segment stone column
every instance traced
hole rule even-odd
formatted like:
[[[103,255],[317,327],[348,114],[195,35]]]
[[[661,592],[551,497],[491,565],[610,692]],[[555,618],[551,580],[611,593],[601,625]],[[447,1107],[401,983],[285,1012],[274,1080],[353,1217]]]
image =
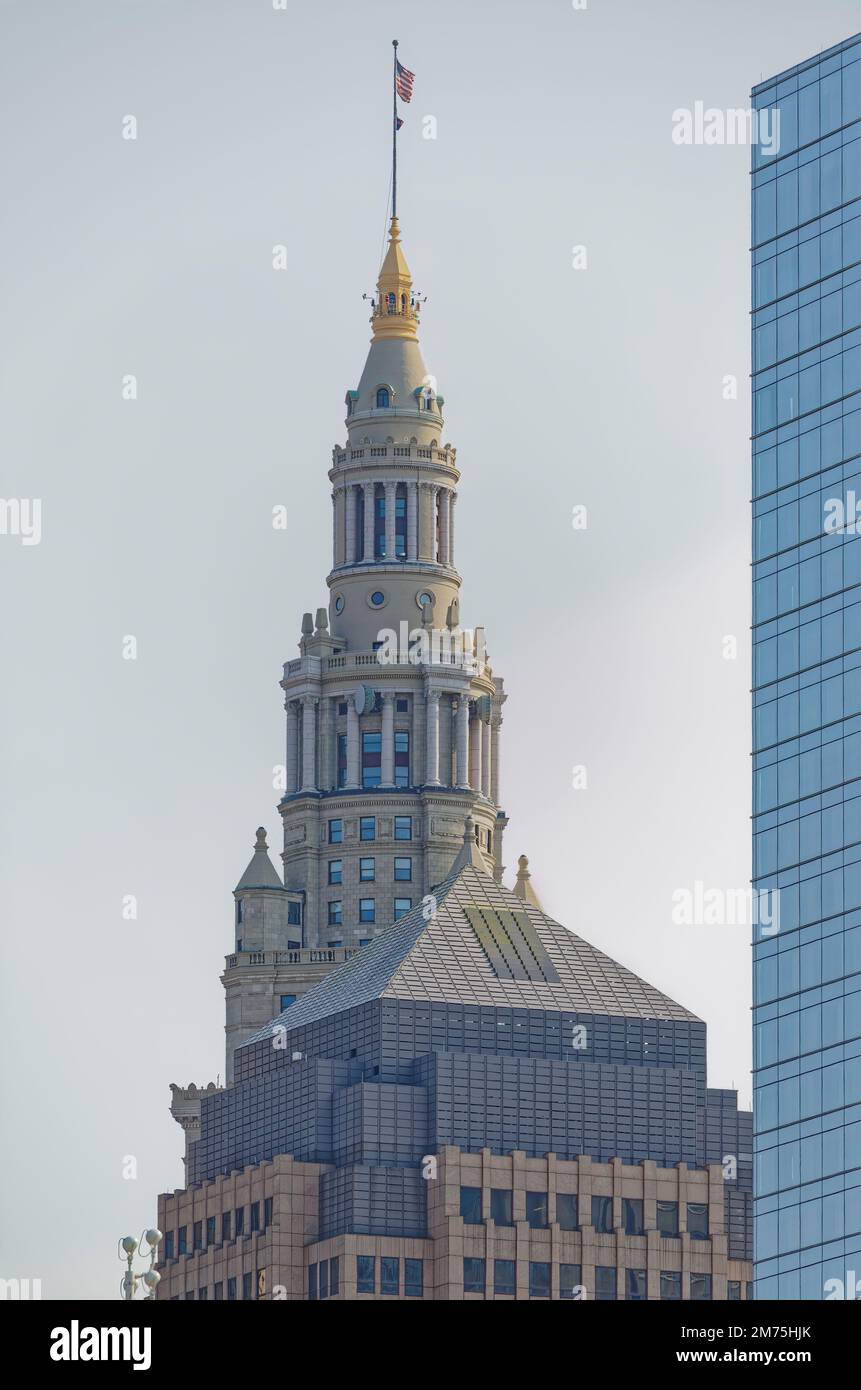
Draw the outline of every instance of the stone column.
[[[449,504],[448,552],[448,564],[453,567],[455,566],[455,550],[454,546],[455,524],[455,506],[457,499],[457,493],[451,489]]]
[[[316,790],[315,773],[315,764],[316,720],[315,715],[317,700],[314,696],[306,695],[301,698],[302,710],[302,784],[300,790],[305,791]]]
[[[438,559],[441,564],[450,564],[449,543],[450,504],[451,491],[447,488],[441,488],[439,495],[439,514],[440,518],[439,549]]]
[[[425,783],[429,785],[439,785],[439,707],[441,694],[440,690],[428,689],[426,697],[426,758]]]
[[[482,757],[481,722],[477,710],[477,702],[472,702],[475,706],[469,729],[469,784],[475,791],[480,791],[482,786]]]
[[[336,780],[336,774],[334,770],[334,750],[335,740],[334,717],[334,702],[330,696],[323,696],[321,700],[320,715],[320,767],[318,781],[320,790],[327,791],[334,788]]]
[[[416,691],[412,698],[411,765],[411,782],[413,786],[422,786],[424,779],[425,726],[424,722],[425,708],[425,699],[423,691]]]
[[[396,482],[388,480],[385,484],[385,558],[389,563],[395,558],[396,506]]]
[[[406,485],[407,503],[407,560],[416,561],[418,554],[418,483],[409,480]]]
[[[502,720],[498,717],[493,717],[491,721],[491,747],[490,751],[491,761],[491,800],[495,806],[500,807],[499,768],[499,749],[501,724]]]
[[[354,696],[350,695],[347,699],[347,766],[345,787],[350,788],[359,788],[360,782],[359,717],[356,710]]]
[[[287,717],[286,740],[286,752],[285,795],[292,795],[297,791],[298,779],[298,718],[299,710],[297,702],[293,699],[285,701],[285,708]]]
[[[356,556],[356,488],[351,482],[346,488],[345,555],[345,564],[355,564]]]
[[[374,560],[374,528],[375,524],[374,507],[375,483],[366,481],[363,485],[364,491],[364,549],[363,558],[366,563]]]
[[[418,559],[432,562],[435,556],[435,529],[434,505],[435,485],[422,481],[419,485],[419,516]]]
[[[395,783],[394,758],[395,754],[394,745],[394,722],[395,694],[390,692],[385,692],[382,697],[383,703],[381,726],[381,787],[392,787]]]
[[[481,746],[482,772],[481,791],[483,796],[490,799],[491,775],[491,727],[489,721],[481,721]]]
[[[456,786],[461,787],[469,787],[469,699],[465,692],[458,697],[458,705],[456,725]]]

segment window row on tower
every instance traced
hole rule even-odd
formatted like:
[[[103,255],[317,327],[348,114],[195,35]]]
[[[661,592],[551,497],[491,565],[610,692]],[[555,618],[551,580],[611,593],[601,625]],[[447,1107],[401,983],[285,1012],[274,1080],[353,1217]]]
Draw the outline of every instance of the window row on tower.
[[[422,698],[410,701],[394,692],[383,692],[377,696],[370,727],[362,727],[354,693],[329,696],[306,695],[286,701],[287,729],[285,797],[302,792],[395,788],[442,785],[475,790],[498,806],[499,735],[502,718],[494,711],[489,698],[430,687]]]
[[[457,494],[453,488],[425,481],[367,481],[337,486],[334,492],[334,565],[378,562],[395,560],[420,561],[449,566],[454,565],[454,513]]]

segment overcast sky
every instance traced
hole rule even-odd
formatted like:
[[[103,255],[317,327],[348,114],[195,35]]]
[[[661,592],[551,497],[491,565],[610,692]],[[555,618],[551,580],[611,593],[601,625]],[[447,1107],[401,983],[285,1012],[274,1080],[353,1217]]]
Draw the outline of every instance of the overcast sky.
[[[295,654],[302,612],[325,603],[332,526],[327,467],[368,348],[367,306],[379,262],[388,188],[391,38],[417,79],[400,142],[399,209],[407,258],[427,299],[421,339],[462,469],[457,535],[464,625],[486,624],[489,654],[508,691],[501,753],[508,883],[524,851],[546,910],[708,1020],[710,1082],[750,1098],[748,929],[673,926],[672,893],[686,887],[744,888],[749,878],[748,151],[739,147],[678,147],[670,137],[676,108],[746,106],[751,84],[854,33],[858,5],[830,0],[591,0],[579,11],[568,0],[293,3],[275,10],[271,0],[8,0],[0,6],[2,375],[2,497],[42,499],[41,544],[0,535],[4,629],[2,682],[3,1162],[0,1276],[42,1279],[43,1297],[115,1295],[117,1238],[155,1221],[157,1192],[182,1184],[182,1133],[168,1115],[169,1085],[223,1076],[223,956],[232,944],[232,893],[262,822],[281,848],[271,769],[284,758],[280,665]],[[288,530],[271,529],[272,506],[288,506]],[[588,507],[588,529],[573,531],[573,506]],[[286,270],[272,270],[272,246],[287,246]],[[573,766],[586,766],[587,789],[572,789]],[[137,638],[137,661],[123,660],[124,637]],[[123,918],[124,895],[138,899],[137,920]],[[121,395],[127,374],[137,377],[137,400]],[[137,119],[137,139],[122,139],[125,116]],[[723,399],[726,376],[738,379],[738,399]],[[586,247],[586,269],[573,269],[573,247]]]

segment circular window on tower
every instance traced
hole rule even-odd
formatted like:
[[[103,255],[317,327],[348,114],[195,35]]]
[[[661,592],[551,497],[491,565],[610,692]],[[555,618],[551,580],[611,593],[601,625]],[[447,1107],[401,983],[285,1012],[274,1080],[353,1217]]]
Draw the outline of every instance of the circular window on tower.
[[[420,590],[416,595],[416,603],[420,610],[426,607],[434,608],[435,603],[435,596],[432,591],[424,590]]]
[[[387,596],[382,590],[374,590],[369,593],[367,597],[367,601],[370,606],[378,609],[384,607],[387,601]]]
[[[343,595],[339,593],[334,598],[333,606],[336,614],[341,614],[345,605],[345,600]]]

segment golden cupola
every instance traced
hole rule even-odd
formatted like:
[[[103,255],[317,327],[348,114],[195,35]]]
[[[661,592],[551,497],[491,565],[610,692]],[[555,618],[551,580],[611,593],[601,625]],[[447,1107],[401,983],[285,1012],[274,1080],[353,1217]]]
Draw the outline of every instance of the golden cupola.
[[[401,246],[398,219],[393,215],[389,230],[389,243],[377,282],[377,294],[373,301],[373,309],[371,320],[374,340],[398,338],[416,339],[420,304],[412,289],[412,277]]]

